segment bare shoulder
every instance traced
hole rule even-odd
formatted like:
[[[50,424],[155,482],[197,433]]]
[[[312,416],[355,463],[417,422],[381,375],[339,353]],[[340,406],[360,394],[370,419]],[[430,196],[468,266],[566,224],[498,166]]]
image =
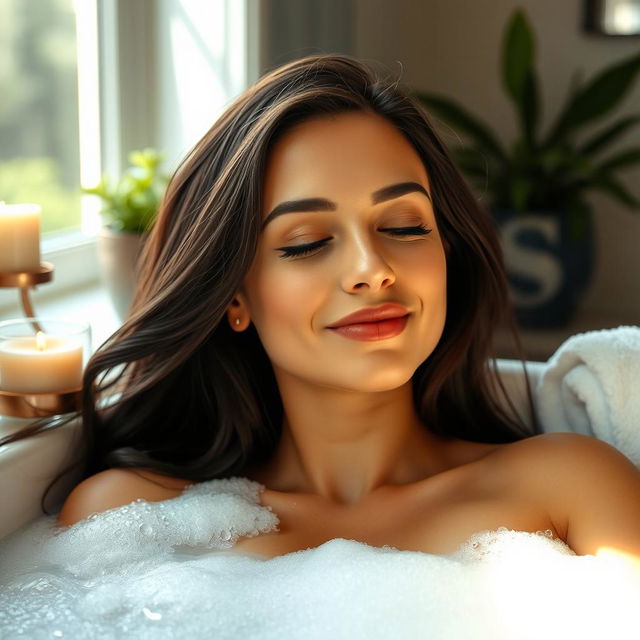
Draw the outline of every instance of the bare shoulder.
[[[589,474],[591,466],[605,459],[614,459],[633,465],[625,456],[612,446],[596,438],[578,433],[558,432],[540,434],[510,443],[496,450],[494,456],[502,462],[508,471],[513,473],[513,479],[517,479],[553,490],[578,474]]]
[[[535,435],[509,444],[500,450],[506,458],[513,460],[519,465],[525,462],[533,464],[529,468],[532,473],[536,473],[546,466],[549,472],[553,470],[554,474],[563,473],[567,470],[574,472],[584,469],[583,473],[589,473],[589,465],[596,465],[608,462],[621,464],[635,469],[634,465],[626,456],[613,446],[597,438],[577,433],[559,432]]]
[[[78,484],[67,497],[57,517],[57,526],[69,526],[87,518],[90,514],[103,512],[110,509],[125,505],[139,498],[152,502],[162,501],[178,496],[190,482],[186,480],[166,476],[137,468],[128,469],[112,468],[91,476]]]
[[[509,480],[544,503],[558,531],[566,542],[578,553],[588,553],[583,536],[578,535],[582,522],[587,522],[590,513],[601,519],[604,512],[597,513],[598,509],[604,509],[609,504],[624,500],[631,504],[640,504],[640,470],[619,450],[603,441],[587,435],[561,432],[536,435],[510,444],[497,450],[494,456],[504,464]],[[616,521],[613,513],[610,521]]]

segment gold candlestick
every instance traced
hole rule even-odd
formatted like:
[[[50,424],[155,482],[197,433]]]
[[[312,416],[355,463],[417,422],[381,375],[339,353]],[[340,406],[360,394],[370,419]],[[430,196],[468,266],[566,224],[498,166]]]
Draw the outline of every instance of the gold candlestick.
[[[76,411],[80,408],[81,394],[81,389],[71,389],[60,392],[42,393],[26,393],[5,391],[0,388],[0,415],[4,415],[25,418],[35,418],[53,416]],[[39,270],[34,272],[0,272],[0,288],[16,287],[20,289],[20,296],[21,306],[24,314],[35,333],[43,330],[35,315],[29,294],[29,289],[39,284],[50,282],[53,278],[54,265],[48,262],[41,262]]]
[[[29,295],[29,288],[52,280],[54,268],[53,264],[46,262],[41,262],[40,269],[36,272],[0,272],[0,287],[4,288],[13,287],[18,287],[20,291],[21,304],[25,317],[35,317],[31,301]],[[35,332],[43,330],[35,321],[32,325]]]
[[[74,412],[80,407],[81,395],[81,389],[61,392],[32,394],[9,392],[0,390],[0,415],[27,418],[34,418],[45,417]]]

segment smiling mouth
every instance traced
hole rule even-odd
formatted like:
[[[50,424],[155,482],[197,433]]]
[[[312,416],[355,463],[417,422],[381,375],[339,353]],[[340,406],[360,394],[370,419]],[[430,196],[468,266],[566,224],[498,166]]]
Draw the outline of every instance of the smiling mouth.
[[[404,331],[410,314],[406,314],[405,316],[388,319],[376,322],[367,322],[355,323],[338,327],[330,328],[333,331],[344,337],[355,340],[362,341],[375,341],[395,337]]]

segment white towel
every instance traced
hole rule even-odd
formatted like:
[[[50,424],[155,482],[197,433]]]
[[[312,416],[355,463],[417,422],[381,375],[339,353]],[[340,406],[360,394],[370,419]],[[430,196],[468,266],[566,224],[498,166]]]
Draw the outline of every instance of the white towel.
[[[576,334],[565,341],[547,362],[538,379],[535,395],[543,432],[577,432],[601,439],[624,453],[636,466],[640,467],[640,326],[621,326],[614,329],[599,330]]]

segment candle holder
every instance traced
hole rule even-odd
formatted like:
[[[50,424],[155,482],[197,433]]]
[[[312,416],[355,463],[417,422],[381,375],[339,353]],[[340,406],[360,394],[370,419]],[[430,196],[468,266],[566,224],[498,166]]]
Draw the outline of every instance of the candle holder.
[[[0,322],[0,414],[15,417],[32,418],[52,416],[77,411],[80,406],[83,371],[91,351],[91,328],[87,322],[28,317]]]
[[[34,272],[0,272],[0,287],[4,288],[11,287],[19,287],[21,303],[25,317],[34,317],[35,315],[29,295],[29,288],[53,280],[54,265],[48,262],[41,262],[39,270]],[[43,331],[40,327],[34,324],[34,331]]]

